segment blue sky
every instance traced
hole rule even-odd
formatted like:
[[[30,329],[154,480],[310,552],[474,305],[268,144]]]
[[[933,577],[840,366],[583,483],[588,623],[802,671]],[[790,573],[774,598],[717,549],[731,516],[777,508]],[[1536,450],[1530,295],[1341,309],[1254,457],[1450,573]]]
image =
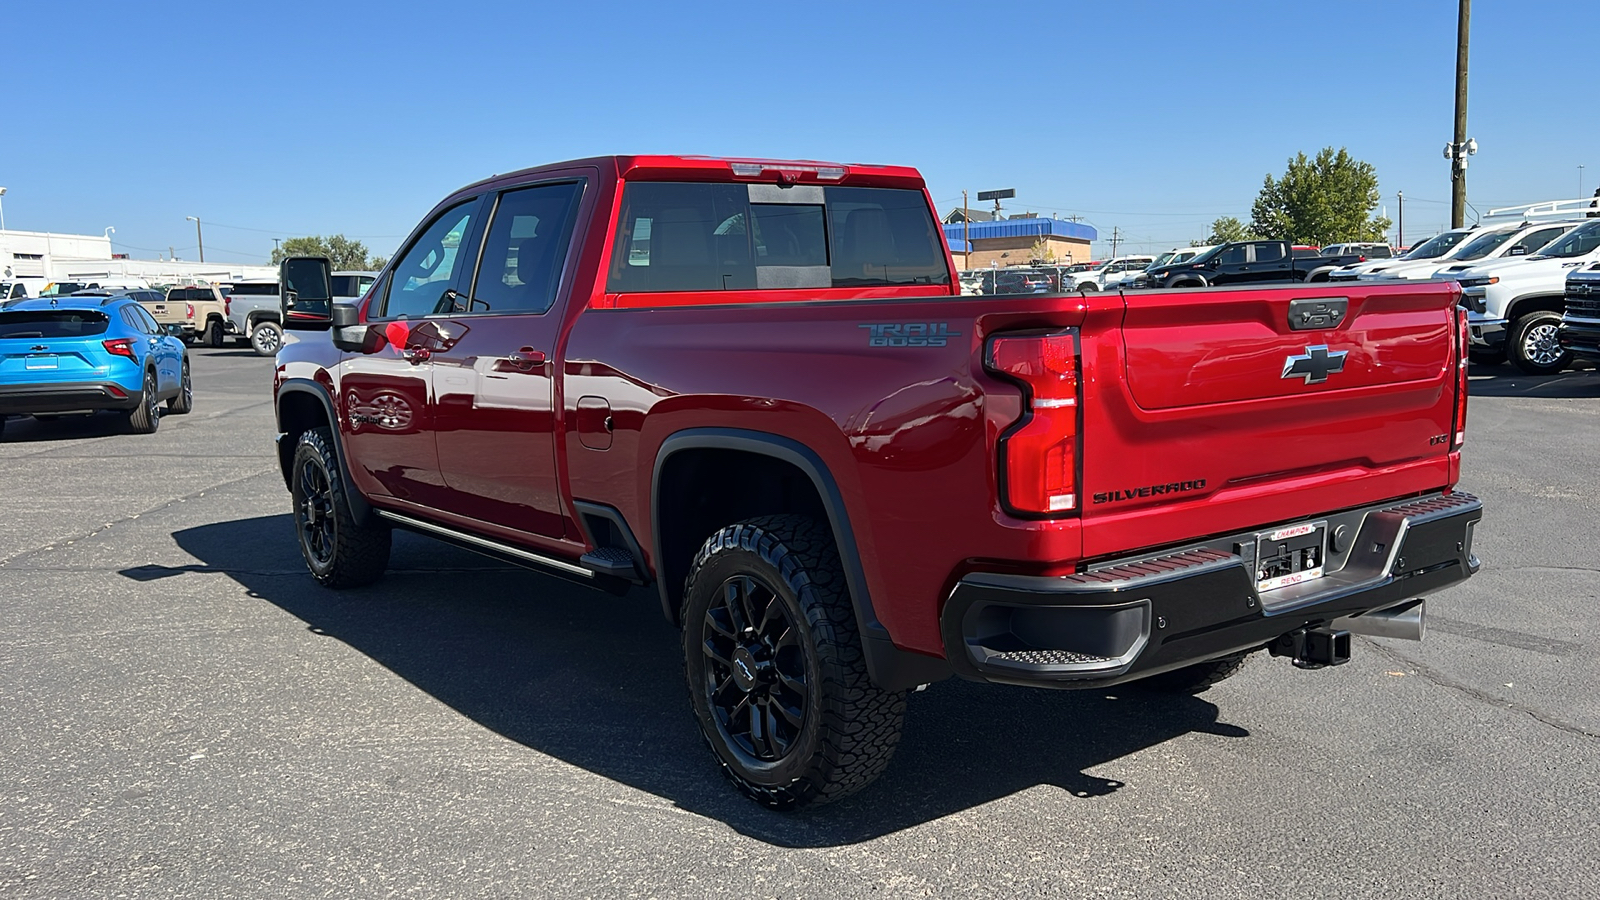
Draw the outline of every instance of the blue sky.
[[[1280,174],[1293,153],[1340,145],[1375,166],[1391,219],[1396,190],[1405,190],[1408,241],[1448,223],[1448,167],[1440,151],[1451,135],[1456,4],[1453,0],[1317,3],[1254,2],[852,3],[391,3],[76,3],[57,0],[8,9],[0,172],[8,228],[93,234],[115,225],[115,249],[148,259],[169,248],[195,259],[192,215],[204,220],[207,258],[264,263],[276,237],[343,232],[387,254],[435,202],[455,187],[494,173],[562,159],[618,152],[661,152],[910,164],[923,170],[942,213],[959,204],[962,189],[1016,188],[1011,210],[1081,215],[1108,237],[1114,225],[1131,236],[1131,249],[1164,249],[1201,236],[1218,215],[1245,217],[1266,173]],[[1600,118],[1589,114],[1595,6],[1583,0],[1478,0],[1473,12],[1469,132],[1482,146],[1469,171],[1469,201],[1477,208],[1575,196],[1582,163],[1585,194],[1600,186]]]

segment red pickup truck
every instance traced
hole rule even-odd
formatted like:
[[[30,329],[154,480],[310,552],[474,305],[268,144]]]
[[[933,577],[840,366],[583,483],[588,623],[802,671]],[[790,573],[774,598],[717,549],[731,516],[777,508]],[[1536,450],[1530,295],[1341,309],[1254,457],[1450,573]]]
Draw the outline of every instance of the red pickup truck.
[[[1479,501],[1456,490],[1467,408],[1465,327],[1453,284],[1422,282],[963,297],[923,179],[912,168],[689,157],[621,156],[566,162],[503,175],[458,190],[429,214],[357,305],[333,304],[326,260],[290,258],[280,273],[289,339],[277,357],[275,389],[281,463],[302,551],[314,578],[332,588],[369,584],[383,574],[395,526],[599,587],[654,586],[667,619],[681,628],[691,706],[724,771],[752,798],[779,809],[832,799],[862,788],[884,769],[899,737],[907,690],[947,676],[1042,687],[1095,688],[1135,680],[1161,690],[1202,691],[1262,648],[1310,669],[1347,661],[1352,633],[1421,638],[1423,597],[1471,576]]]

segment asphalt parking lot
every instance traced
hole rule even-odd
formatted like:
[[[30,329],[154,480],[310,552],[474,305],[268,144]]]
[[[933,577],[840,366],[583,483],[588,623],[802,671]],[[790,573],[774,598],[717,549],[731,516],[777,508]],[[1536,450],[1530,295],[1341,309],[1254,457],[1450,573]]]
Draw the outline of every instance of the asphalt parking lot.
[[[0,598],[0,893],[10,897],[500,896],[889,897],[1592,897],[1600,838],[1600,670],[1596,665],[1595,461],[1600,442],[1600,375],[1592,370],[1531,379],[1508,367],[1475,371],[1464,482],[1488,507],[1476,539],[1483,573],[1430,603],[1429,637],[1422,644],[1359,638],[1349,666],[1311,673],[1259,656],[1237,677],[1196,698],[1156,698],[1133,691],[1058,693],[945,681],[912,698],[904,740],[887,776],[855,798],[794,817],[765,812],[720,780],[689,715],[675,641],[649,594],[616,599],[403,534],[388,579],[371,588],[332,594],[311,582],[297,553],[272,444],[270,361],[241,350],[193,350],[195,413],[166,419],[155,436],[119,435],[108,420],[12,421],[0,445]]]

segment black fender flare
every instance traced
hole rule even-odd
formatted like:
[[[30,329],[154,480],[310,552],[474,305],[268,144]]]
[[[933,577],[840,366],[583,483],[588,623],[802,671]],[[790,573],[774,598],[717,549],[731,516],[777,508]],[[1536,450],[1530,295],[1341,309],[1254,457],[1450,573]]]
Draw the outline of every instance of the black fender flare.
[[[1204,275],[1192,273],[1184,273],[1170,277],[1162,287],[1168,289],[1194,287],[1206,287],[1210,286],[1208,281]]]
[[[684,450],[705,448],[731,450],[769,456],[794,466],[809,478],[822,501],[842,562],[869,673],[875,684],[886,690],[900,691],[949,677],[953,671],[946,660],[897,648],[875,613],[855,536],[842,495],[825,462],[812,449],[791,438],[753,430],[711,427],[682,430],[669,436],[657,450],[651,481],[651,516],[653,560],[658,568],[662,561],[660,475],[669,457]],[[677,621],[665,578],[656,578],[663,611],[669,621]]]
[[[278,389],[274,404],[274,410],[280,430],[276,438],[279,460],[286,487],[292,490],[292,468],[294,443],[285,441],[287,434],[281,430],[281,417],[277,407],[285,393],[308,394],[316,398],[323,407],[332,436],[341,476],[344,482],[352,516],[358,525],[366,525],[374,519],[371,506],[351,477],[343,446],[339,418],[333,400],[326,387],[312,379],[290,378],[282,382]]]

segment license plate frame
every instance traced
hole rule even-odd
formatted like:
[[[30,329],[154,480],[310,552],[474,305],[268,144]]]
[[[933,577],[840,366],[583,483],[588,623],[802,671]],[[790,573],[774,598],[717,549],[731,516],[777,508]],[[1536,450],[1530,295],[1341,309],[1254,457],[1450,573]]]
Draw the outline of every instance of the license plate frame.
[[[1255,578],[1257,591],[1262,594],[1320,579],[1326,574],[1328,537],[1328,524],[1325,519],[1286,526],[1258,533],[1256,537]]]

